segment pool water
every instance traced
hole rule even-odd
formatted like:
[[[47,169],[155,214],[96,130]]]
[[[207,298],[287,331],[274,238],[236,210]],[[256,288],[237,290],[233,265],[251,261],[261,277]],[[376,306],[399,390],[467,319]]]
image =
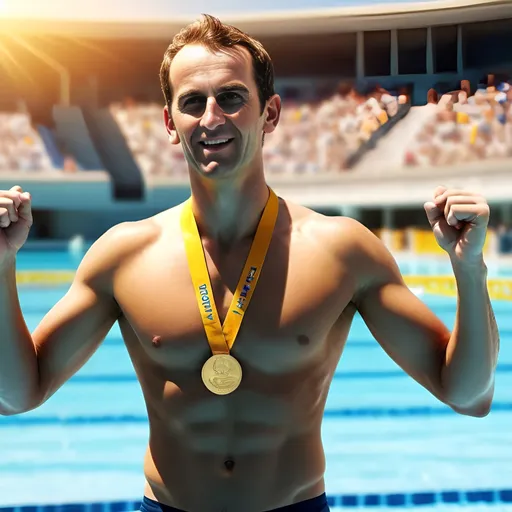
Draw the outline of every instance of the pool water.
[[[375,341],[360,317],[356,316],[348,341],[330,390],[323,427],[323,438],[327,461],[326,484],[328,493],[338,504],[345,503],[343,510],[366,504],[369,509],[385,503],[408,508],[423,502],[422,510],[464,508],[468,510],[512,510],[512,421],[512,303],[495,301],[494,307],[501,334],[501,351],[496,379],[495,401],[491,414],[482,420],[459,416],[441,404],[397,367]],[[100,348],[79,372],[39,409],[16,417],[0,417],[0,507],[17,505],[101,502],[140,500],[143,492],[142,464],[148,433],[143,397],[116,324]],[[23,287],[20,291],[21,304],[29,329],[33,330],[45,314],[65,293],[65,288],[35,289]],[[424,296],[424,300],[449,327],[454,324],[456,299]],[[74,263],[57,254],[48,253],[41,259],[20,260],[19,268],[74,268]],[[460,493],[454,504],[435,506],[428,494],[455,491]],[[490,504],[476,504],[471,501],[490,501]]]

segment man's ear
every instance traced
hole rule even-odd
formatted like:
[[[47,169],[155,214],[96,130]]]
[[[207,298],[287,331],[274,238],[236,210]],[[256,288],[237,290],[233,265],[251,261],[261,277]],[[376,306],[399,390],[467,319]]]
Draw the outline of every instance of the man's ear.
[[[276,94],[267,101],[265,116],[265,122],[263,128],[264,133],[268,134],[273,132],[277,126],[279,122],[281,110],[281,99],[279,95]]]
[[[167,104],[164,108],[164,119],[167,132],[169,135],[169,139],[172,144],[179,144],[180,142],[179,136],[175,128],[174,123],[170,114]]]

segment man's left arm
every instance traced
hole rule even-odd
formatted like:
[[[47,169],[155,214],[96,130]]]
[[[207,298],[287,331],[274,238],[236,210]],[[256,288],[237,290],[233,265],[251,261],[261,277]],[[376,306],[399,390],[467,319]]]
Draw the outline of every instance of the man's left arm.
[[[499,348],[499,335],[487,288],[487,269],[482,255],[489,217],[489,208],[484,198],[466,191],[454,191],[439,187],[434,194],[434,201],[425,204],[426,213],[438,243],[449,255],[457,285],[458,297],[455,324],[451,332],[431,310],[408,289],[392,256],[378,239],[368,232],[359,233],[357,270],[360,278],[360,284],[353,301],[373,335],[395,362],[436,397],[460,413],[475,416],[484,416],[489,412],[494,391],[494,377]]]
[[[487,288],[487,271],[483,261],[475,266],[461,267],[453,263],[454,273],[458,291],[457,310],[454,328],[446,349],[446,361],[442,374],[442,387],[449,391],[452,402],[473,411],[478,415],[484,415],[489,412],[494,390],[494,376],[499,350],[499,333]]]

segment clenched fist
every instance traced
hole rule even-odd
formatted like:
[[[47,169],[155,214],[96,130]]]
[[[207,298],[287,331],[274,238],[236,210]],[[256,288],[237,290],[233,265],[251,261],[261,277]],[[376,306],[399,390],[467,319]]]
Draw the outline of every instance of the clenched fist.
[[[16,186],[8,190],[0,190],[0,268],[7,262],[13,260],[16,254],[26,241],[32,224],[31,197],[28,192],[23,192],[22,187]]]
[[[485,198],[477,193],[464,190],[455,190],[440,186],[435,189],[433,201],[425,203],[424,207],[438,244],[453,258],[462,263],[479,262],[482,257],[490,215],[490,208]]]

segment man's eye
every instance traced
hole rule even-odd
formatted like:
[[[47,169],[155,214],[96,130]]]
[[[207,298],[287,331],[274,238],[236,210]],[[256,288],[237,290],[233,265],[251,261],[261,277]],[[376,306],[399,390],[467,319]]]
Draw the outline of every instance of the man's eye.
[[[217,102],[221,109],[227,114],[236,112],[238,110],[243,106],[244,102],[244,98],[239,94],[235,92],[227,92],[219,94],[217,98]]]
[[[226,93],[222,93],[218,96],[217,100],[219,104],[226,103],[231,103],[242,102],[243,98],[237,93],[233,92],[224,92]]]
[[[233,92],[225,92],[220,94],[219,95],[219,99],[222,98],[228,100],[241,100],[242,98],[239,93]]]
[[[205,104],[205,99],[200,97],[194,97],[187,99],[184,104],[184,107],[200,105]]]

